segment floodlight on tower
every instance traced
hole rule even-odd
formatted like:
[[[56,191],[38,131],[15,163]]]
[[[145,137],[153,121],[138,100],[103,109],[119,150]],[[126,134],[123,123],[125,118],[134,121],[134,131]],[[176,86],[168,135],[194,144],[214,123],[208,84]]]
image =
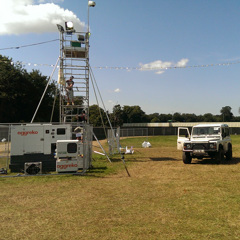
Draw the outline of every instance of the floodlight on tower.
[[[91,7],[95,7],[96,3],[93,1],[88,1],[88,6]]]
[[[69,21],[67,22],[65,22],[65,28],[67,33],[71,33],[75,32],[75,31],[74,27],[73,22]]]
[[[61,25],[57,24],[57,29],[58,27],[59,32],[62,32],[60,33],[64,32],[64,29]]]

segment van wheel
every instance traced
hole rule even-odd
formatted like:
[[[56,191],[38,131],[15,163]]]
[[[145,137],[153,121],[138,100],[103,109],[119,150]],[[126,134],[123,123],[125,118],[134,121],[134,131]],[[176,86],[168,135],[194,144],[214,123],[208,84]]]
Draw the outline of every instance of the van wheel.
[[[192,158],[189,152],[183,152],[182,157],[184,165],[185,164],[191,164]]]
[[[218,164],[220,164],[224,162],[224,153],[223,149],[219,149],[219,151],[217,152],[215,157],[217,165]]]
[[[228,148],[228,150],[225,155],[226,155],[226,160],[229,160],[227,161],[232,160],[232,145],[229,145]]]

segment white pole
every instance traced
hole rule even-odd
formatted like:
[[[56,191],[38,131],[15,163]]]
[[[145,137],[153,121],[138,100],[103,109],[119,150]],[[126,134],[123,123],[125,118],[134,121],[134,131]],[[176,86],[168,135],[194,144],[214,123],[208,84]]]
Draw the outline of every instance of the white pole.
[[[33,123],[34,119],[41,104],[43,97],[44,97],[50,82],[51,81],[56,68],[59,61],[59,58],[58,58],[53,70],[48,82],[46,86],[42,96],[37,107],[37,108],[31,121],[31,123]]]
[[[89,38],[89,28],[90,30],[89,23],[89,12],[90,12],[89,8],[90,8],[89,4],[89,0],[88,1],[88,20],[87,33]]]

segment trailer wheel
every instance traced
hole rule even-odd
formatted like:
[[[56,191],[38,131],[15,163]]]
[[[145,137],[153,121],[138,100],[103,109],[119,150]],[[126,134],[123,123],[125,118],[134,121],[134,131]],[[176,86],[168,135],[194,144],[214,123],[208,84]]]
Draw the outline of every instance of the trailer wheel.
[[[191,164],[192,158],[189,152],[183,152],[182,155],[183,163],[186,164]]]

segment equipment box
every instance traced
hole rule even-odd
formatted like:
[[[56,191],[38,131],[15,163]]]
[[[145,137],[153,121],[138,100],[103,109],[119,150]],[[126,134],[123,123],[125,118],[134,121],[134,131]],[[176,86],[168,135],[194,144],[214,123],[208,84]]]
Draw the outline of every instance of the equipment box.
[[[62,170],[60,169],[64,167],[59,167],[59,166],[60,162],[65,163],[62,161],[67,161],[70,163],[72,163],[72,161],[77,161],[77,165],[78,169],[84,168],[83,167],[83,143],[77,140],[58,140],[57,143],[56,154],[57,160],[57,164],[56,171],[57,171]],[[85,162],[85,167],[87,167],[86,163]]]
[[[81,47],[81,43],[78,41],[71,41],[71,46],[74,47]]]

